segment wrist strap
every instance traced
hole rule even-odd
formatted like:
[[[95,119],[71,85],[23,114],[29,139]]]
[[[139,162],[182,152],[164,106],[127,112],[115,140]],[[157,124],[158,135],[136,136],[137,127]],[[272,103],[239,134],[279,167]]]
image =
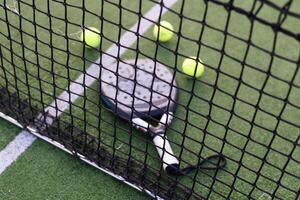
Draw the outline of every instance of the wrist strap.
[[[174,164],[167,166],[166,170],[167,172],[168,173],[174,175],[186,175],[192,171],[196,169],[201,170],[216,170],[221,169],[225,167],[227,162],[225,157],[221,154],[217,154],[205,158],[200,162],[198,166],[189,166],[185,168],[181,169],[180,170],[179,164]]]

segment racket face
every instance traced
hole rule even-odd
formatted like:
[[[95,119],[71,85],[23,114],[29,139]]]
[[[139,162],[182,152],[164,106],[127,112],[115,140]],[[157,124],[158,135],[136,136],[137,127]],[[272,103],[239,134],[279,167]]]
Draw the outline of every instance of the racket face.
[[[121,62],[113,64],[107,68],[101,68],[101,84],[100,82],[101,97],[108,108],[118,115],[126,120],[130,120],[137,117],[140,118],[158,117],[168,112],[174,112],[178,93],[178,90],[176,82],[172,72],[165,66],[157,62],[155,62],[149,59],[141,59],[137,60],[129,60],[125,61],[126,63]]]

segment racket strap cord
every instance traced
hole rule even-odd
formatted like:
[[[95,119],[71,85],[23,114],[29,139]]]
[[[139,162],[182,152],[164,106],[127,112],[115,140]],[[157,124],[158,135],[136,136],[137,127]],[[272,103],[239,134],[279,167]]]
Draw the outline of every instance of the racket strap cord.
[[[221,169],[225,167],[227,162],[225,157],[221,154],[217,154],[210,156],[203,159],[198,165],[199,166],[189,166],[185,168],[181,169],[180,169],[179,165],[171,165],[168,171],[168,173],[175,175],[186,175],[193,171],[197,169],[200,170],[216,170]]]

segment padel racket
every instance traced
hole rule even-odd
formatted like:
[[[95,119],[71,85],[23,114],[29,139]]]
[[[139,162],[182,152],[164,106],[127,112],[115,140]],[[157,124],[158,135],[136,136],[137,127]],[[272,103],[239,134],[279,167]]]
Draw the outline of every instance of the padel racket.
[[[139,130],[150,135],[161,159],[163,165],[163,169],[172,174],[185,174],[197,167],[192,166],[181,170],[179,168],[179,161],[174,155],[170,143],[165,135],[166,129],[171,123],[176,106],[176,104],[178,93],[178,88],[173,73],[165,66],[157,61],[155,62],[149,59],[140,59],[136,60],[126,60],[126,63],[124,62],[115,63],[107,68],[101,67],[101,78],[100,87],[101,97],[106,106],[115,113],[115,114],[128,121]],[[149,119],[158,119],[158,125],[156,126],[148,123]]]

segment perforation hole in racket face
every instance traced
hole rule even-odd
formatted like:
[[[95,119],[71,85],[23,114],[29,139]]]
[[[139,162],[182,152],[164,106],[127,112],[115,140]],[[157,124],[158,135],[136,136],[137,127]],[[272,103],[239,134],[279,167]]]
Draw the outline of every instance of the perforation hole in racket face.
[[[108,70],[105,69],[101,71],[102,75],[101,78],[102,82],[101,87],[102,98],[112,106],[116,106],[119,111],[128,118],[134,111],[133,115],[151,115],[149,116],[161,115],[167,111],[173,111],[178,91],[172,72],[165,66],[159,63],[155,64],[152,60],[144,59],[139,59],[136,66],[134,66],[135,60],[130,60],[125,63],[120,62],[118,66],[113,66]],[[114,71],[108,71],[112,69]]]

